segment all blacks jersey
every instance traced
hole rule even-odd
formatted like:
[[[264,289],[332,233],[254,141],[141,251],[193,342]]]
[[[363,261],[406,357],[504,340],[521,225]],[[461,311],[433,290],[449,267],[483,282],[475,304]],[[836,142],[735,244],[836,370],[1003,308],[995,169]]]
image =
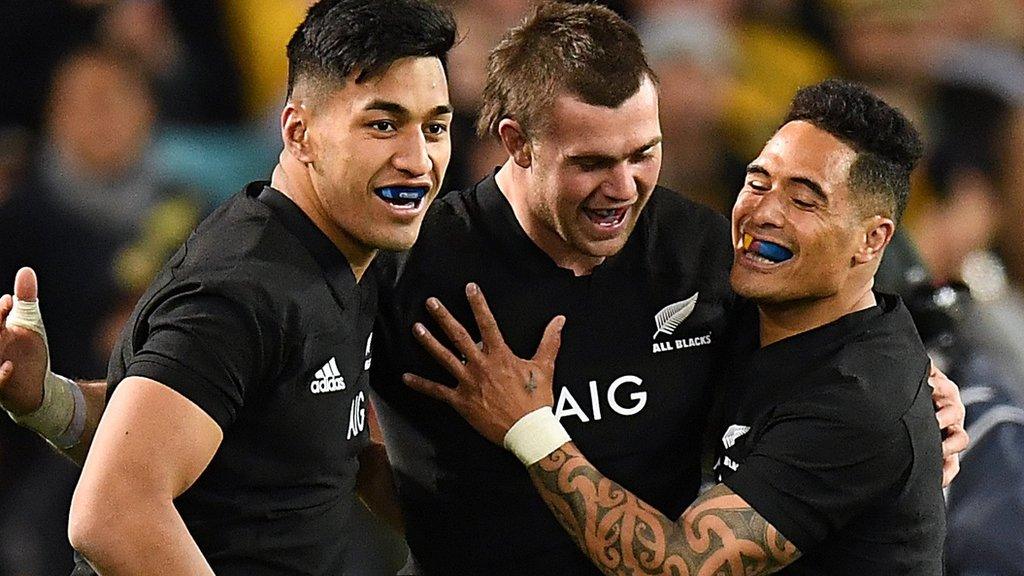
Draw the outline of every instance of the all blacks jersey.
[[[289,198],[259,181],[232,198],[205,220],[155,279],[131,316],[111,361],[108,378],[110,394],[128,376],[148,377],[174,389],[207,413],[223,429],[224,438],[212,460],[193,485],[175,500],[175,505],[198,546],[218,574],[341,574],[349,548],[362,540],[351,524],[358,455],[368,442],[365,418],[370,364],[369,349],[376,308],[374,278],[367,275],[357,284],[345,257]]]
[[[454,381],[412,338],[411,325],[420,320],[442,335],[426,314],[424,300],[435,295],[479,339],[463,288],[469,281],[479,284],[512,351],[525,358],[533,355],[547,323],[558,313],[567,317],[555,370],[554,411],[582,451],[602,472],[669,516],[675,519],[698,494],[701,438],[721,357],[719,351],[733,297],[727,281],[732,256],[726,219],[661,187],[654,190],[623,250],[582,277],[559,267],[528,238],[492,176],[474,187],[438,200],[428,212],[418,242],[402,259],[381,260],[378,270],[384,276],[375,348],[375,364],[371,379],[406,522],[406,535],[412,554],[409,573],[452,574],[597,574],[536,493],[523,466],[511,454],[484,439],[448,406],[410,390],[401,381],[402,372],[410,372],[454,385]]]

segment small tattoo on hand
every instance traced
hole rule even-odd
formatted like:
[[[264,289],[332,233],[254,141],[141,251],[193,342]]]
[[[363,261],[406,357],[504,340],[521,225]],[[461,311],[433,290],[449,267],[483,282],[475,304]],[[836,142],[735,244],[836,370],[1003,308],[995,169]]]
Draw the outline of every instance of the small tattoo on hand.
[[[531,369],[528,382],[525,384],[525,388],[532,393],[537,389],[537,385],[535,376],[533,371]]]

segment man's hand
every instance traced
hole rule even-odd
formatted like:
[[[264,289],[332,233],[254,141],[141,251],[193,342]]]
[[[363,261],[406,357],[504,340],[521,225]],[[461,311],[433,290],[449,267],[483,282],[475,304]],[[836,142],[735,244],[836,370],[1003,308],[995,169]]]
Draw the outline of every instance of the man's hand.
[[[943,437],[942,445],[943,457],[943,486],[948,487],[960,469],[959,454],[967,448],[969,441],[965,428],[965,408],[961,400],[958,386],[944,374],[932,362],[929,377],[929,383],[933,389],[932,396],[933,402],[936,408],[936,415]]]
[[[0,300],[0,406],[16,415],[22,415],[37,409],[42,403],[44,377],[47,367],[47,350],[43,336],[28,328],[20,326],[6,326],[14,303],[10,295],[6,294]],[[16,275],[14,291],[17,298],[22,301],[35,301],[38,296],[37,280],[34,271],[29,268],[22,268]]]
[[[489,440],[500,445],[509,429],[523,416],[539,408],[553,404],[552,386],[555,360],[559,349],[565,318],[558,315],[548,324],[534,356],[528,360],[517,357],[507,346],[479,287],[471,283],[466,286],[466,294],[482,338],[482,346],[478,347],[465,329],[436,298],[427,299],[426,307],[459,352],[467,359],[464,363],[434,337],[424,325],[417,323],[413,328],[416,339],[459,383],[455,389],[410,373],[403,375],[403,381],[412,388],[448,404],[461,414],[473,427]]]

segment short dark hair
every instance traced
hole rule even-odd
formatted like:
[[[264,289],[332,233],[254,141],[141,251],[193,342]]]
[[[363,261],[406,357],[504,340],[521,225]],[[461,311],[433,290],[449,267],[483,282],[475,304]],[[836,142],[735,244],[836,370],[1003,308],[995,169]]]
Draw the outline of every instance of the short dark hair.
[[[477,130],[480,136],[496,135],[499,122],[506,117],[516,120],[527,133],[543,127],[558,92],[565,91],[591,105],[616,107],[637,92],[646,77],[656,82],[656,76],[648,64],[636,30],[612,10],[596,4],[572,4],[564,2],[547,2],[542,4],[520,25],[508,31],[489,56],[486,82]]]
[[[305,18],[296,30],[287,46],[289,66],[287,94],[290,98],[295,85],[302,78],[326,83],[340,88],[351,74],[356,73],[355,83],[362,82],[383,72],[396,60],[406,57],[437,57],[446,68],[448,52],[456,40],[456,24],[451,12],[426,0],[321,0],[310,7]]]
[[[841,80],[832,79],[799,90],[793,100],[784,122],[806,121],[849,145],[858,154],[849,171],[848,184],[851,189],[863,194],[864,198],[859,203],[863,211],[876,211],[899,222],[907,203],[910,186],[910,174],[924,151],[918,131],[903,114],[861,85]]]

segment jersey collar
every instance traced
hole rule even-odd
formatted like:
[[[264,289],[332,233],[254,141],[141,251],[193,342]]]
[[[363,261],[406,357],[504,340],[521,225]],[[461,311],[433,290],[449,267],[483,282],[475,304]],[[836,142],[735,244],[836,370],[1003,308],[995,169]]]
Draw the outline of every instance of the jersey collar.
[[[753,351],[748,373],[770,382],[799,382],[806,373],[808,366],[824,366],[847,344],[863,337],[864,333],[898,333],[899,323],[895,320],[900,316],[910,317],[898,296],[875,292],[877,305],[845,315],[832,322],[792,336]]]
[[[327,282],[342,308],[355,295],[356,281],[350,265],[346,258],[333,243],[292,200],[279,191],[273,188],[266,181],[252,184],[247,192],[257,196],[258,200],[270,208],[288,232],[294,236],[307,250],[320,267]]]
[[[592,275],[576,277],[571,270],[559,267],[547,254],[530,239],[517,218],[508,200],[498,186],[494,174],[476,184],[475,191],[483,221],[493,242],[520,264],[529,268],[531,272],[574,279],[579,282],[587,282]]]

